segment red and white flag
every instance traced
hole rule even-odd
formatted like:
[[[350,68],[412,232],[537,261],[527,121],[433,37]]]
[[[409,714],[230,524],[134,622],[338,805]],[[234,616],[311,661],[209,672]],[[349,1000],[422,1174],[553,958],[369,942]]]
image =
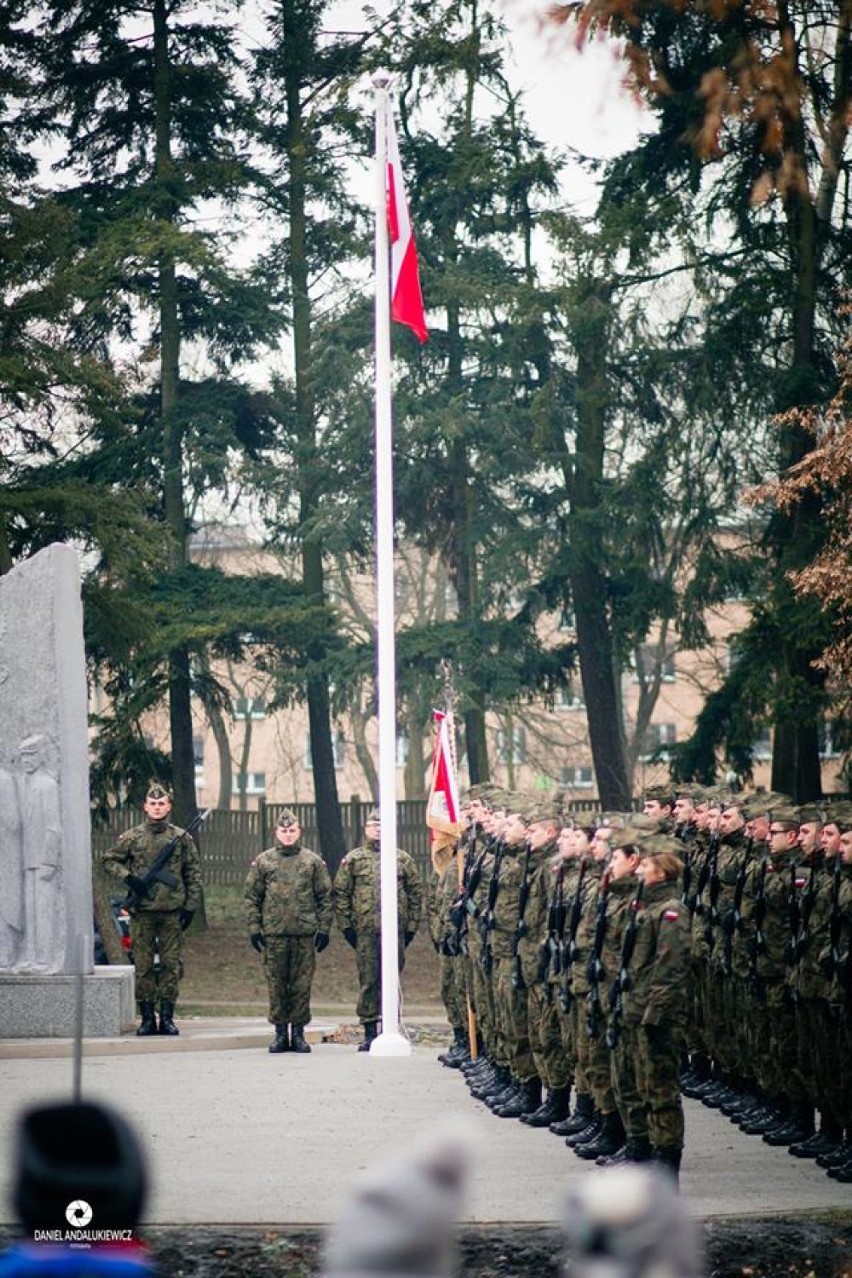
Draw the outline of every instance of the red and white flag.
[[[455,838],[461,833],[462,825],[460,819],[458,790],[449,735],[449,726],[446,713],[437,710],[432,713],[438,729],[433,753],[432,774],[426,812],[426,824],[433,833],[433,838],[437,835],[449,835]]]
[[[427,340],[428,334],[425,323],[424,307],[419,277],[417,253],[406,198],[392,109],[388,101],[386,137],[387,150],[386,181],[389,234],[391,250],[391,313],[393,319],[410,327],[422,343]]]

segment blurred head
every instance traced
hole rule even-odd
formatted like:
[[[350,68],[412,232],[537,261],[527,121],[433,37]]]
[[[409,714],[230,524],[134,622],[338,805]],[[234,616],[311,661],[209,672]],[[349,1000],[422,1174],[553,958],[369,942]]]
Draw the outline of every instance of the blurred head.
[[[285,808],[278,817],[275,833],[279,843],[286,847],[292,846],[300,840],[302,830],[295,813],[290,808]]]
[[[72,1223],[65,1213],[70,1204],[81,1200],[90,1206],[92,1214],[88,1229],[133,1229],[141,1219],[147,1188],[147,1176],[142,1150],[135,1135],[122,1115],[104,1105],[91,1102],[41,1105],[26,1111],[19,1123],[15,1155],[14,1202],[21,1223],[27,1231],[68,1228]]]

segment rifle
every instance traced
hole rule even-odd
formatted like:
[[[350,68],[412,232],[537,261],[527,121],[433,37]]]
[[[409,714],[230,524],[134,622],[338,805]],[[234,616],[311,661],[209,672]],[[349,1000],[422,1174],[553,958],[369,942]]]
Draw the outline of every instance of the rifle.
[[[565,860],[560,857],[555,877],[554,892],[548,909],[547,936],[539,950],[539,968],[543,985],[542,995],[544,1004],[550,1006],[553,996],[553,979],[561,974],[563,963],[563,940],[566,917],[564,901],[564,888]]]
[[[130,889],[122,904],[131,913],[143,899],[153,899],[154,882],[159,882],[171,888],[178,887],[178,878],[164,868],[174,850],[185,834],[191,835],[198,829],[209,813],[209,809],[197,814],[189,826],[175,834],[159,851],[144,875],[138,876],[142,886],[138,889]]]
[[[520,990],[525,988],[522,973],[519,949],[519,942],[526,934],[526,926],[524,917],[530,891],[530,884],[529,873],[531,850],[528,842],[525,847],[525,854],[519,891],[518,906],[518,919],[511,946],[511,955],[513,962],[511,977],[511,984],[514,989]]]
[[[609,873],[605,871],[601,877],[592,950],[587,967],[587,977],[589,984],[589,991],[587,995],[587,1031],[589,1039],[596,1039],[599,1033],[603,1012],[600,996],[600,981],[605,972],[602,960],[603,947],[606,933],[608,894],[610,878]]]
[[[481,960],[482,968],[486,976],[490,976],[493,969],[493,957],[491,943],[491,933],[496,925],[495,908],[497,896],[499,889],[499,875],[505,848],[503,841],[499,840],[496,844],[492,874],[488,887],[488,894],[485,912],[480,921],[483,943],[483,948]]]
[[[830,951],[828,957],[821,966],[822,974],[829,980],[837,973],[841,965],[840,947],[842,928],[842,914],[840,908],[840,895],[842,862],[838,851],[834,861],[831,895],[831,908],[829,930]]]
[[[750,836],[747,841],[745,853],[737,874],[732,907],[725,915],[721,922],[723,934],[723,969],[726,975],[730,975],[732,970],[732,954],[733,938],[735,933],[742,930],[742,904],[748,868],[753,854],[754,839]]]
[[[806,951],[810,943],[809,930],[809,923],[817,895],[817,865],[812,861],[809,866],[809,874],[807,886],[803,895],[798,916],[798,928],[793,937],[792,954],[792,963],[796,964],[801,957]]]
[[[715,941],[714,929],[719,923],[718,901],[720,889],[720,879],[718,871],[718,861],[720,837],[716,832],[711,836],[708,860],[708,895],[707,918],[704,934],[704,939],[710,951],[714,949]]]
[[[704,895],[707,888],[710,872],[710,862],[714,836],[712,836],[701,865],[696,885],[696,890],[691,901],[687,903],[693,914],[701,915],[705,912]]]
[[[790,877],[787,900],[790,935],[785,946],[785,961],[789,967],[795,964],[797,957],[797,942],[800,926],[800,908],[797,879],[798,867],[793,861],[790,867]]]
[[[694,913],[695,905],[695,898],[691,896],[690,889],[691,889],[693,873],[691,849],[688,844],[685,844],[683,856],[683,873],[682,904],[690,910],[690,913]],[[675,834],[677,838],[677,828]]]
[[[621,1035],[621,1023],[623,1015],[623,995],[630,987],[629,967],[635,947],[638,915],[644,887],[644,880],[640,879],[637,891],[629,906],[630,916],[622,938],[622,942],[618,973],[610,992],[610,1005],[611,1015],[606,1034],[607,1046],[612,1050],[617,1046]]]
[[[759,1001],[765,1001],[765,985],[757,969],[757,959],[766,952],[766,944],[763,929],[766,913],[766,877],[769,857],[764,856],[761,862],[755,891],[753,916],[755,931],[749,946],[750,964],[750,983],[752,991]]]

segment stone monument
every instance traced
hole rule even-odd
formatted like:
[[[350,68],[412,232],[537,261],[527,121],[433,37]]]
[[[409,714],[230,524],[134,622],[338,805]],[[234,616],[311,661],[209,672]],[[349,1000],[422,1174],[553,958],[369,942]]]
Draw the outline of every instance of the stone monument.
[[[76,975],[84,974],[84,1033],[91,1035],[117,1034],[134,1024],[133,971],[130,967],[94,968],[87,699],[79,563],[73,548],[54,544],[0,577],[0,1037],[67,1037],[73,1033]]]

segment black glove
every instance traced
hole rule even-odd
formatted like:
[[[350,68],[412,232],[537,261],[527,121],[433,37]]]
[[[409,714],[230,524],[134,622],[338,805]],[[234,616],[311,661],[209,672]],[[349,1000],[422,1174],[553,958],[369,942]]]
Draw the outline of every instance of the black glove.
[[[178,911],[180,926],[182,931],[186,931],[192,923],[195,911],[186,908],[182,908]]]
[[[404,936],[404,948],[408,948],[414,938],[415,934],[414,932],[406,932]]]
[[[343,931],[344,938],[350,946],[354,948],[357,943],[357,934],[352,927],[346,927]]]
[[[330,938],[328,933],[324,932],[317,932],[315,936],[315,948],[318,953],[323,951],[328,946]]]
[[[262,932],[253,932],[250,937],[250,942],[254,949],[259,953],[265,948],[265,941]]]
[[[148,886],[144,879],[130,873],[125,880],[128,889],[135,895],[143,897],[147,897],[148,893]]]

